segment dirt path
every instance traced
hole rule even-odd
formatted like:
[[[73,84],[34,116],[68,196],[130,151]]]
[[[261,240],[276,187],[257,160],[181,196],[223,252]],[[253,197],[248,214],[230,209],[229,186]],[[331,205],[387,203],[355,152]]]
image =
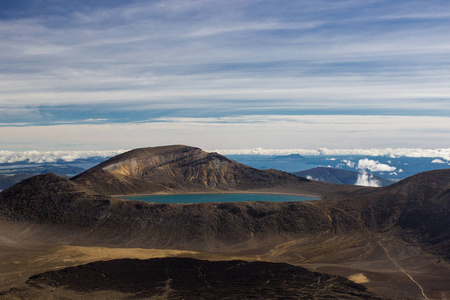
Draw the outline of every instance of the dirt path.
[[[431,300],[431,299],[427,297],[422,286],[409,274],[404,270],[404,268],[400,266],[398,262],[393,258],[391,256],[385,246],[383,245],[381,241],[378,241],[378,243],[382,249],[383,249],[386,254],[387,258],[394,264],[396,268],[404,274],[419,288],[424,299]]]

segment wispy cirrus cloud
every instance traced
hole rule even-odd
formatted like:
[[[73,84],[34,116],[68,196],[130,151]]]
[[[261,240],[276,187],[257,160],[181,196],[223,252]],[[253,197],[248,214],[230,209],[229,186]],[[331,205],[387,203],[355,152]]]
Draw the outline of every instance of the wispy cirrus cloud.
[[[396,136],[404,116],[421,116],[434,117],[432,124],[444,123],[433,128],[414,126],[418,138],[426,130],[430,135],[417,143],[422,144],[432,139],[443,140],[448,136],[445,127],[450,110],[449,101],[450,62],[449,3],[438,1],[413,1],[406,5],[401,1],[264,1],[134,1],[125,3],[121,1],[53,1],[49,3],[19,0],[11,4],[0,4],[0,42],[2,49],[0,56],[0,123],[4,126],[33,126],[71,123],[92,124],[144,124],[136,130],[144,134],[148,125],[163,121],[172,126],[191,124],[194,118],[203,119],[195,125],[205,124],[208,117],[222,118],[219,123],[235,124],[226,118],[261,115],[282,115],[289,124],[290,115],[327,115],[331,127],[335,116],[398,116],[392,136]],[[371,132],[387,132],[388,128],[357,121]],[[258,117],[249,117],[245,123],[258,122]],[[192,119],[180,123],[181,118]]]

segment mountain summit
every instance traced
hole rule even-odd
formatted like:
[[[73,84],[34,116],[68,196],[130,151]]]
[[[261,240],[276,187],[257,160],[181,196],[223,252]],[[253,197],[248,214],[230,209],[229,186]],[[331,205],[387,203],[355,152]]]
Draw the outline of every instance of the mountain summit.
[[[74,177],[73,181],[101,194],[129,194],[163,192],[193,192],[247,190],[293,184],[295,185],[302,182],[309,182],[309,180],[276,170],[258,170],[229,159],[217,153],[208,153],[198,148],[181,145],[167,146],[136,149],[114,157],[97,166],[90,169]]]

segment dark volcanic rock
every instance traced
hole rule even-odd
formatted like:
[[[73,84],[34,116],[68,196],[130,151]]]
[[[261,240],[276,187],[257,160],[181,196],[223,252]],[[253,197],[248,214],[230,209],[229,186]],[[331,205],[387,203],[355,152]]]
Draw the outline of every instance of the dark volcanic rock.
[[[148,298],[158,296],[170,299],[314,299],[382,299],[366,291],[365,287],[350,281],[342,277],[312,272],[303,268],[281,263],[233,261],[219,261],[215,262],[183,258],[161,258],[147,260],[127,259],[98,262],[32,276],[28,281],[25,289],[6,292],[5,296],[19,296],[31,291],[38,297],[47,292],[47,287],[90,293],[101,291],[109,291],[112,297],[126,294],[134,299]]]
[[[97,221],[101,216],[106,207],[110,205],[110,198],[105,196],[97,195],[90,191],[73,183],[69,179],[49,173],[51,174],[40,175],[27,179],[0,193],[0,216],[12,221],[29,222],[44,224],[65,224],[70,227],[78,226],[83,227],[91,225]]]
[[[294,185],[310,181],[304,178],[299,178],[291,174],[274,170],[259,170],[236,162],[216,153],[205,152],[198,148],[180,145],[137,149],[112,158],[105,162],[85,172],[74,177],[73,181],[99,193],[106,194],[117,194],[150,193],[161,191],[176,191],[180,192],[193,191],[248,190],[262,188],[268,188],[283,185]]]

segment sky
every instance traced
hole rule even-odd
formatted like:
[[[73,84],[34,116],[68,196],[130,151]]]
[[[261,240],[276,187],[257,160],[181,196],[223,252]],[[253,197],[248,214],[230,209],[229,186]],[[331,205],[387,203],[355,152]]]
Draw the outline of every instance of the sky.
[[[0,150],[10,151],[91,150],[125,149],[172,144],[185,144],[208,149],[345,149],[392,148],[449,149],[450,143],[450,1],[302,0],[217,1],[211,0],[120,1],[115,0],[1,0],[0,5]]]

